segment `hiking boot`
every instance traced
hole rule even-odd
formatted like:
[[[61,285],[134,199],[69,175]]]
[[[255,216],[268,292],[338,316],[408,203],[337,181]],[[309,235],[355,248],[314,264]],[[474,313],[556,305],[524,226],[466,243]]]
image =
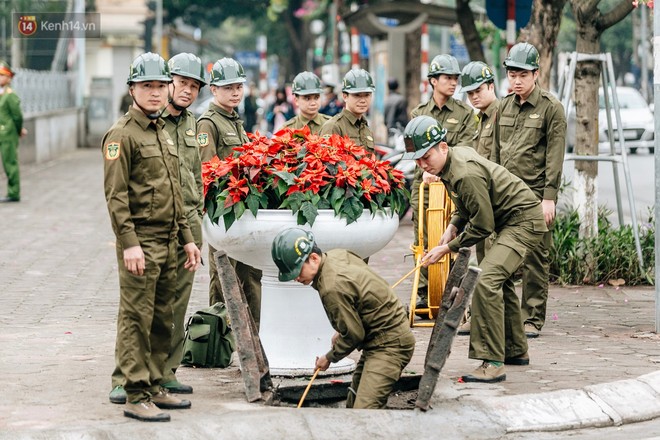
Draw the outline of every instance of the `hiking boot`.
[[[177,379],[168,382],[160,385],[171,393],[178,394],[193,394],[193,388],[192,386],[180,383]]]
[[[152,422],[165,422],[170,421],[170,415],[163,412],[151,401],[147,400],[143,400],[135,403],[126,403],[124,409],[124,415],[127,417],[136,419],[141,421]]]
[[[174,396],[164,389],[161,389],[158,393],[152,396],[152,401],[158,408],[165,409],[187,409],[191,408],[191,403],[189,400],[179,399],[178,397]]]
[[[525,334],[527,338],[537,338],[539,335],[539,331],[533,324],[529,323],[524,323],[524,328]]]
[[[124,390],[123,386],[115,386],[111,391],[109,395],[109,399],[111,403],[118,404],[125,404],[127,399],[125,390]]]
[[[529,365],[530,361],[530,359],[528,353],[526,353],[513,357],[505,358],[504,363],[506,365],[511,365],[524,366]]]
[[[484,360],[482,364],[469,375],[462,376],[462,380],[465,382],[471,382],[492,383],[504,381],[506,379],[505,368],[503,365],[497,366],[492,363]]]
[[[460,335],[468,335],[470,334],[471,324],[471,320],[469,317],[468,320],[459,326],[458,329],[457,334]]]

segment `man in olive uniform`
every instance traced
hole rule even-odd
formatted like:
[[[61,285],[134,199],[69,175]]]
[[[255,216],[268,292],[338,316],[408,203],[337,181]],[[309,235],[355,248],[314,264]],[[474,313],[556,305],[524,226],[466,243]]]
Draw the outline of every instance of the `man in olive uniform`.
[[[246,77],[242,65],[231,58],[222,58],[214,63],[211,73],[210,82],[210,88],[214,98],[209,105],[209,109],[200,117],[197,123],[197,138],[200,148],[202,162],[210,161],[216,155],[221,159],[233,154],[233,148],[243,145],[249,141],[241,119],[236,110],[243,96]],[[261,294],[261,271],[243,263],[229,258],[242,285],[253,317],[258,327],[260,320]],[[224,301],[214,257],[215,249],[209,245],[209,272],[210,276],[209,297],[210,305]]]
[[[563,106],[553,95],[536,85],[539,65],[539,54],[535,47],[528,43],[518,43],[512,47],[504,63],[512,93],[503,98],[499,107],[499,137],[495,154],[496,161],[520,178],[528,185],[541,202],[547,227],[554,223],[556,203],[561,182],[562,170],[565,149],[566,121]],[[528,337],[537,337],[545,322],[549,277],[549,250],[552,244],[552,234],[549,230],[544,236],[540,245],[527,255],[523,265],[522,296],[521,305],[525,331]]]
[[[334,249],[324,253],[317,247],[312,233],[299,228],[290,228],[278,233],[272,244],[272,258],[278,267],[280,281],[296,280],[317,290],[329,320],[336,332],[331,341],[331,347],[328,352],[316,358],[315,367],[323,371],[327,370],[331,363],[340,361],[354,350],[361,350],[362,354],[355,370],[346,404],[348,408],[384,408],[394,385],[413,355],[415,343],[404,308],[387,281],[374,272],[358,255],[343,249]]]
[[[201,250],[202,242],[201,222],[203,207],[203,189],[201,175],[201,164],[196,137],[196,122],[193,114],[186,109],[195,101],[202,86],[206,84],[204,80],[204,68],[199,58],[193,54],[181,53],[171,58],[168,63],[173,81],[170,85],[169,102],[162,116],[166,130],[176,146],[179,160],[179,174],[185,214],[197,247]],[[193,390],[191,386],[179,382],[176,378],[175,373],[180,364],[183,354],[184,334],[184,322],[195,274],[184,267],[187,257],[185,250],[179,245],[178,254],[176,292],[173,305],[173,326],[172,346],[167,359],[161,386],[173,393],[190,394]],[[125,380],[120,368],[116,366],[112,379],[113,389],[109,397],[112,403],[126,403],[126,395],[123,386]]]
[[[373,134],[368,125],[366,114],[370,109],[373,93],[375,89],[372,77],[365,69],[353,69],[348,72],[343,79],[342,94],[345,104],[345,108],[338,114],[325,123],[321,129],[320,134],[327,137],[333,134],[338,134],[342,136],[348,136],[355,144],[364,147],[369,153],[374,153],[374,141]]]
[[[0,155],[5,173],[8,179],[7,196],[0,198],[0,202],[16,202],[20,201],[20,180],[18,154],[19,137],[23,137],[27,134],[27,130],[23,126],[23,117],[20,105],[20,100],[18,96],[9,85],[14,74],[8,64],[4,61],[0,60]]]
[[[495,77],[489,66],[479,60],[467,64],[463,69],[461,77],[462,91],[466,92],[471,104],[478,110],[477,132],[473,141],[473,146],[479,155],[490,160],[494,160],[494,143],[496,138],[497,120],[499,101],[496,96],[494,84]],[[486,252],[490,247],[491,237],[476,244],[477,261],[482,262]],[[467,335],[470,331],[471,322],[469,318],[458,329],[458,335]],[[466,314],[469,316],[470,310]]]
[[[446,141],[450,146],[461,145],[471,145],[475,134],[476,122],[472,108],[452,97],[459,83],[459,77],[461,73],[457,59],[450,55],[443,54],[435,57],[430,64],[428,74],[429,82],[433,90],[432,96],[427,103],[418,105],[411,113],[412,118],[422,115],[434,117],[447,131]],[[419,221],[418,217],[419,203],[419,187],[422,180],[422,169],[416,168],[411,191],[411,205],[415,244],[417,244]],[[422,270],[420,275],[417,308],[427,308],[427,270]],[[423,234],[424,248],[428,249],[427,238],[427,226],[425,222]],[[424,198],[424,209],[428,209],[428,189]]]
[[[446,132],[435,119],[427,116],[419,116],[410,122],[403,133],[407,151],[405,159],[414,159],[425,175],[436,176],[447,188],[456,210],[438,245],[429,250],[422,259],[425,266],[438,262],[445,255],[476,244],[496,232],[497,236],[479,266],[482,270],[472,299],[472,326],[470,336],[469,357],[484,361],[473,373],[462,377],[465,382],[498,382],[506,379],[504,364],[529,365],[526,337],[523,330],[519,302],[515,292],[512,277],[530,248],[536,247],[547,230],[539,201],[523,182],[503,167],[480,156],[473,148],[458,146],[450,149],[444,140]]]
[[[285,122],[281,128],[285,128],[300,129],[308,125],[311,133],[318,134],[323,124],[331,118],[329,116],[319,113],[320,104],[321,84],[320,79],[312,72],[305,71],[300,73],[294,78],[292,86],[292,91],[296,105],[299,110],[299,114]]]
[[[201,256],[185,216],[179,179],[179,164],[176,145],[164,129],[164,123],[160,117],[167,102],[168,84],[171,80],[168,66],[158,54],[146,53],[137,57],[131,65],[127,83],[134,102],[128,113],[121,117],[103,138],[104,178],[105,194],[112,227],[115,233],[119,275],[120,295],[115,355],[116,363],[125,379],[126,403],[123,415],[145,421],[169,421],[170,417],[159,409],[189,408],[191,404],[172,395],[162,386],[166,363],[172,340],[172,308],[176,293],[177,259],[177,244],[182,244],[187,257],[184,265],[187,270],[195,271],[201,262]]]

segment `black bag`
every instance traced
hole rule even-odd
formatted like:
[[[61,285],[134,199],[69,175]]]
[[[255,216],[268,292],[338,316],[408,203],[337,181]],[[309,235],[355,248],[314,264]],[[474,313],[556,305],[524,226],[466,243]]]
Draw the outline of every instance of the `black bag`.
[[[224,368],[230,365],[232,354],[235,348],[235,341],[228,322],[227,310],[224,303],[219,302],[210,307],[196,312],[190,317],[186,326],[186,331],[184,343],[182,364],[187,366],[206,367],[217,367]]]

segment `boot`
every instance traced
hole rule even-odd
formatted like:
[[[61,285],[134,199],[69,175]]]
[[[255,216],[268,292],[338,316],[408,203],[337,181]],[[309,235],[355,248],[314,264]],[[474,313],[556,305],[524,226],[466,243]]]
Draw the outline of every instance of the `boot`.
[[[188,400],[179,399],[179,398],[171,394],[165,389],[161,387],[161,390],[156,394],[152,396],[152,400],[155,405],[159,408],[164,409],[187,409],[191,408],[191,402]]]
[[[124,409],[124,415],[127,417],[136,419],[141,421],[154,422],[165,422],[170,421],[170,416],[162,411],[157,407],[156,407],[152,401],[144,400],[134,403],[126,403]]]
[[[118,404],[125,404],[126,402],[126,393],[123,387],[124,386],[117,386],[112,389],[112,390],[109,395],[109,399],[111,403]]]
[[[463,382],[471,382],[492,383],[504,381],[506,378],[505,369],[503,365],[498,366],[488,361],[483,361],[482,365],[475,369],[472,374],[463,376],[462,377]]]
[[[193,394],[193,388],[192,386],[180,383],[177,379],[168,382],[160,385],[171,393],[178,394]]]
[[[506,365],[513,365],[522,366],[529,365],[530,361],[530,359],[528,353],[522,353],[524,354],[513,357],[505,358],[504,363]]]

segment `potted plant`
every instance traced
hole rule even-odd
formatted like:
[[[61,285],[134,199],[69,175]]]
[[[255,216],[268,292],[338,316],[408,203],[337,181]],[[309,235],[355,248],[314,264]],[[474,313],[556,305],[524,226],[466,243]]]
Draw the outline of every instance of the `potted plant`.
[[[248,210],[257,218],[259,209],[288,209],[297,215],[298,225],[313,225],[320,209],[332,209],[336,217],[345,218],[347,224],[354,222],[368,210],[372,215],[389,207],[390,216],[396,214],[405,208],[409,196],[402,173],[391,166],[389,162],[380,160],[360,146],[356,146],[350,139],[336,135],[326,138],[315,135],[307,127],[297,130],[285,129],[278,132],[270,139],[257,133],[248,135],[252,141],[234,149],[234,154],[223,159],[215,158],[202,166],[206,212],[210,220],[218,224],[221,217],[226,230]]]

